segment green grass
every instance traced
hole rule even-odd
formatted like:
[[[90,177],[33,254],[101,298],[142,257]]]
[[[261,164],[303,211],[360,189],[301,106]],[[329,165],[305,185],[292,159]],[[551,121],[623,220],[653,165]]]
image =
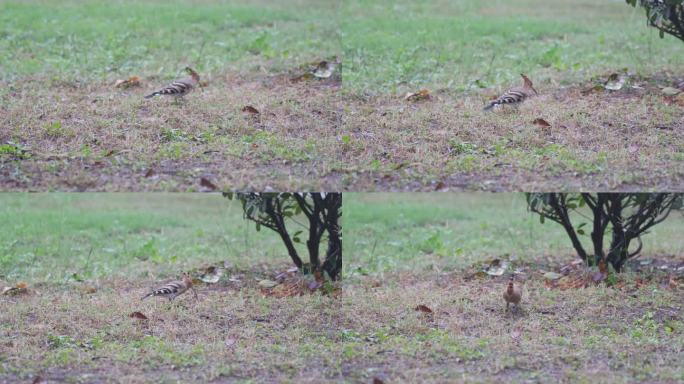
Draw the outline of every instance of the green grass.
[[[115,77],[158,74],[164,77],[173,77],[186,65],[194,65],[199,72],[222,70],[259,71],[261,67],[274,71],[280,71],[340,53],[339,44],[336,1],[297,0],[282,2],[270,0],[250,1],[211,1],[199,3],[185,0],[137,2],[126,0],[112,2],[72,0],[64,1],[32,1],[2,1],[0,8],[0,80],[9,80],[35,75],[50,75],[62,79],[111,79]]]
[[[256,232],[253,224],[243,219],[240,205],[215,194],[98,194],[0,194],[0,276],[7,281],[25,280],[33,283],[42,281],[55,282],[63,281],[75,274],[85,279],[122,276],[138,278],[148,274],[168,276],[177,276],[180,271],[226,262],[238,269],[250,269],[259,263],[288,264],[290,260],[278,235],[268,230]]]
[[[379,272],[410,270],[448,270],[461,269],[491,258],[509,258],[524,263],[543,261],[548,257],[558,261],[568,262],[576,257],[569,239],[560,225],[548,221],[541,225],[538,216],[527,211],[524,195],[513,193],[496,194],[482,193],[410,194],[400,193],[388,194],[384,193],[370,194],[346,193],[344,197],[345,251],[345,267],[348,274],[358,271]],[[684,215],[680,212],[673,212],[666,222],[654,227],[644,238],[643,258],[661,254],[684,255],[684,241],[680,235],[684,227]],[[591,250],[588,235],[581,237],[586,247]],[[582,222],[582,218],[577,216],[573,219],[577,225]]]
[[[413,90],[423,87],[461,91],[518,82],[518,73],[527,73],[535,80],[569,83],[625,68],[644,74],[682,69],[681,53],[684,45],[673,37],[660,39],[656,30],[647,28],[643,10],[630,7],[624,1],[558,0],[504,0],[492,1],[464,0],[417,2],[413,1],[353,0],[343,2],[341,19],[342,41],[345,57],[344,85],[352,91],[372,94]]]

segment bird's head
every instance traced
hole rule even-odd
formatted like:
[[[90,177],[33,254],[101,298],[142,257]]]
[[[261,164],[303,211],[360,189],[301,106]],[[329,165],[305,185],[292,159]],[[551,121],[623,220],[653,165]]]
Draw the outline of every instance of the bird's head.
[[[199,74],[191,68],[188,66],[184,68],[185,72],[189,74],[195,81],[199,81]]]
[[[507,286],[507,292],[510,294],[512,294],[514,290],[514,277],[515,276],[511,275]]]
[[[183,272],[182,277],[183,281],[188,287],[192,287],[193,284],[192,279],[192,278],[188,272]]]
[[[524,74],[520,74],[523,79],[523,86],[526,88],[530,88],[535,94],[539,94],[538,93],[534,87],[532,81]]]

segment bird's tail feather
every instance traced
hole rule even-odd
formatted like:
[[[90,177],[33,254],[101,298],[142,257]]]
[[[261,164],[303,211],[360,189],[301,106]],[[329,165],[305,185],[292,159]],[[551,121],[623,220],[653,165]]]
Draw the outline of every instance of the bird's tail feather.
[[[497,101],[492,101],[494,102],[490,102],[487,106],[485,106],[483,110],[486,111],[488,111],[495,107],[495,106],[499,104],[499,102]]]
[[[153,93],[148,95],[143,98],[148,99],[149,99],[160,94],[159,92],[155,92]]]
[[[141,301],[147,298],[148,297],[153,296],[154,293],[152,292],[150,293],[149,293],[144,296],[140,299]]]

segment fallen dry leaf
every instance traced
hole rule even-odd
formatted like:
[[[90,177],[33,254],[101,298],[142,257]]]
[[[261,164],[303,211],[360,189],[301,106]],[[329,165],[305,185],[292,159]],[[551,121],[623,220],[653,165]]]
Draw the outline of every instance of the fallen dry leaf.
[[[93,294],[97,292],[97,288],[93,286],[89,285],[86,285],[81,288],[82,292],[86,294]]]
[[[139,86],[140,84],[140,78],[137,76],[133,76],[128,79],[124,80],[117,80],[114,85],[115,88],[121,88],[126,89],[132,87]]]
[[[415,310],[418,311],[425,313],[433,313],[433,312],[430,308],[426,306],[421,304],[416,307]]]
[[[215,184],[208,179],[204,177],[203,176],[200,180],[200,185],[210,190],[217,190],[218,188]]]
[[[4,287],[1,294],[4,295],[13,295],[24,294],[28,292],[28,285],[24,282],[19,282],[14,286],[8,287]]]
[[[373,384],[383,384],[385,383],[382,379],[375,377],[373,379]]]
[[[419,101],[428,100],[430,99],[430,95],[428,90],[426,88],[415,93],[410,92],[405,95],[404,100],[409,101]]]
[[[536,118],[533,122],[533,124],[540,126],[542,128],[552,127],[551,126],[551,124],[547,122],[547,121],[541,118]]]
[[[145,178],[149,178],[155,175],[156,172],[151,168],[149,168],[146,172],[144,176]]]
[[[146,320],[149,318],[146,316],[142,313],[138,311],[135,311],[128,316],[131,318],[141,320]]]
[[[249,114],[257,115],[261,113],[255,108],[249,105],[248,105],[244,107],[243,107],[241,111],[244,113]]]
[[[684,107],[684,92],[682,93],[681,93],[674,99],[675,105],[676,103],[679,107],[680,106]]]

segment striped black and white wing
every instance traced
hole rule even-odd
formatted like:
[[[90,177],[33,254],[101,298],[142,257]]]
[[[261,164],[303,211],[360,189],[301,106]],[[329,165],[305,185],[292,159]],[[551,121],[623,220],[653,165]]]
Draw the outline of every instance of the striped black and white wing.
[[[527,91],[523,89],[519,88],[513,88],[504,93],[504,94],[495,100],[492,101],[483,109],[488,110],[498,105],[507,104],[514,104],[519,103],[525,100],[529,96]]]
[[[177,80],[160,90],[144,97],[148,99],[158,95],[164,95],[183,96],[192,90],[194,84],[190,81],[184,80]]]
[[[177,282],[172,282],[165,285],[154,290],[150,293],[143,297],[142,300],[150,296],[157,296],[166,297],[172,299],[181,294],[185,292],[187,289],[186,285],[180,281],[175,281]]]

